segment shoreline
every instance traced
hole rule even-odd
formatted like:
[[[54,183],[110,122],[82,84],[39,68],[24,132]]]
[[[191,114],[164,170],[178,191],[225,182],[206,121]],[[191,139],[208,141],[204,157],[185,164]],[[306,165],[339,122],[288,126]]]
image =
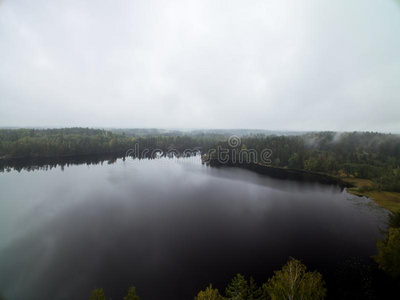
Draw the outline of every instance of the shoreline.
[[[379,191],[373,188],[373,182],[368,179],[344,177],[339,177],[324,173],[300,169],[293,169],[266,165],[258,163],[241,163],[229,161],[222,163],[214,159],[208,160],[203,156],[202,161],[212,166],[219,167],[224,166],[245,168],[254,172],[276,178],[285,179],[290,179],[304,181],[314,181],[326,184],[335,184],[346,189],[349,194],[361,197],[367,197],[382,207],[392,212],[400,211],[400,192]],[[0,157],[0,163],[7,165],[7,162],[13,162],[10,165],[26,162],[36,162],[41,161],[44,163],[49,160],[53,161],[67,159],[76,159],[88,157],[95,157],[110,156],[109,159],[124,157],[126,153],[117,151],[115,152],[104,152],[92,153],[70,154],[46,156],[24,157]]]
[[[334,184],[338,185],[342,188],[346,188],[346,191],[350,194],[361,197],[367,197],[385,209],[393,213],[399,211],[400,211],[400,193],[396,192],[379,191],[372,188],[372,181],[368,179],[344,177],[335,176],[325,173],[315,172],[306,170],[285,168],[265,165],[257,163],[234,163],[230,161],[225,163],[221,163],[214,159],[212,159],[207,162],[212,166],[218,166],[216,167],[224,166],[244,168],[258,173],[281,179],[292,179],[306,181],[315,181],[326,184]]]
[[[354,195],[361,197],[366,197],[372,200],[379,205],[393,213],[400,211],[400,193],[396,192],[382,191],[376,190],[372,188],[372,181],[368,179],[354,178],[345,178],[341,179],[354,185],[353,187],[347,188],[347,192]]]

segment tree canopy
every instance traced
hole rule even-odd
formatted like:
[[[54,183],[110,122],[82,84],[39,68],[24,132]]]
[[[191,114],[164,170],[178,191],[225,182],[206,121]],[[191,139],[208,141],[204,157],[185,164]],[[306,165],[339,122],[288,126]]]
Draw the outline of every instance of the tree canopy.
[[[315,271],[313,272],[307,272],[306,266],[296,259],[291,258],[282,269],[274,273],[276,274],[263,285],[264,290],[266,291],[272,300],[313,300],[324,299],[326,296],[326,290],[324,286],[324,282],[321,274]]]
[[[378,253],[375,257],[375,260],[379,265],[387,274],[396,279],[400,279],[400,212],[390,215],[389,220],[389,227],[386,233],[386,237],[382,240],[377,242]]]
[[[227,287],[225,291],[226,299],[229,300],[254,300],[261,299],[262,294],[262,290],[256,285],[254,278],[251,277],[249,281],[241,274],[237,274],[232,280],[230,284]]]
[[[104,292],[102,288],[95,288],[97,289],[93,289],[89,298],[89,300],[106,300],[106,298]]]
[[[141,299],[137,296],[136,292],[136,288],[133,286],[132,286],[128,288],[127,295],[122,299],[125,300],[139,300]]]
[[[224,299],[220,294],[218,290],[219,289],[213,289],[211,284],[204,290],[200,291],[196,297],[195,296],[194,300],[224,300]]]

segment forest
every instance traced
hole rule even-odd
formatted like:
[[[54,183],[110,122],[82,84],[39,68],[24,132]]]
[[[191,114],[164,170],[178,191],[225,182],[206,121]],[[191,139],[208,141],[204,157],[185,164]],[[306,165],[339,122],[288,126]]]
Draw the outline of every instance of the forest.
[[[228,139],[231,134],[240,134],[244,131],[195,131],[187,132],[150,129],[116,129],[112,131],[100,129],[78,128],[65,128],[61,129],[0,129],[0,159],[21,158],[50,157],[87,154],[124,153],[138,145],[141,151],[147,149],[151,151],[156,149],[165,153],[172,150],[181,153],[188,149],[207,153],[212,149],[218,149],[218,146],[229,150],[230,155],[237,155],[238,151],[234,152],[231,150],[253,149],[260,155],[264,149],[269,149],[272,153],[271,157],[272,165],[278,167],[311,171],[324,173],[343,178],[367,179],[371,181],[371,185],[360,187],[360,191],[371,189],[393,192],[400,192],[400,135],[371,132],[315,132],[291,135],[269,135],[262,133],[250,133],[246,130],[244,135],[240,135],[240,143],[234,147],[228,144]]]
[[[232,149],[225,140],[219,143],[220,147],[230,150],[231,156],[236,147],[236,155],[242,149],[255,149],[259,158],[264,149],[271,149],[271,164],[275,166],[293,169],[306,170],[324,173],[344,178],[358,178],[371,180],[374,185],[366,188],[396,192],[400,192],[400,135],[366,132],[337,133],[333,132],[316,132],[290,136],[267,136],[261,135],[245,136],[241,138],[241,144]]]
[[[128,134],[119,130],[112,131],[108,131],[100,129],[78,128],[66,128],[62,129],[0,129],[0,158],[13,158],[46,157],[73,155],[115,153],[124,153],[129,149],[134,148],[135,144],[139,144],[141,149],[159,149],[166,152],[171,149],[175,149],[178,151],[195,148],[202,149],[208,149],[214,146],[218,141],[223,140],[224,136],[219,134],[186,135],[166,133],[157,130],[136,130],[138,131],[127,130]],[[144,136],[143,132],[148,132]]]

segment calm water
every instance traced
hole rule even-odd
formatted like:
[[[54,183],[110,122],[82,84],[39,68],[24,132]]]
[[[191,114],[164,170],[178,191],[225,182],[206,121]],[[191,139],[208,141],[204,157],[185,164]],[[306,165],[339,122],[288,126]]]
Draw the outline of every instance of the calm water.
[[[190,159],[171,164],[167,159],[142,161],[134,163],[120,160],[112,164],[80,165],[43,170],[0,173],[0,291],[9,300],[52,299],[88,299],[91,288],[104,287],[108,298],[121,299],[128,286],[135,285],[142,300],[163,299],[192,299],[198,291],[210,283],[222,289],[236,273],[252,275],[260,282],[264,281],[291,256],[303,260],[309,267],[327,273],[334,269],[338,261],[359,257],[367,259],[376,252],[375,239],[380,237],[386,213],[366,199],[350,195],[336,186],[278,180],[236,168],[212,168],[201,164],[199,159]]]

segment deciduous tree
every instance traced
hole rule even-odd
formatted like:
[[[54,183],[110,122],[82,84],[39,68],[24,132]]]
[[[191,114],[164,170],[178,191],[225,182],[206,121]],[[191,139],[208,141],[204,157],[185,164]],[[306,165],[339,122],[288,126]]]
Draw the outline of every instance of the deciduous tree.
[[[400,278],[400,228],[389,228],[386,239],[381,241],[378,241],[377,245],[378,249],[378,254],[375,258],[376,261],[383,270],[388,274],[394,278]]]
[[[92,290],[89,300],[106,300],[106,298],[104,292],[102,288],[97,288],[99,289],[95,288],[97,289]]]
[[[122,299],[125,300],[137,300],[141,299],[137,296],[136,292],[136,288],[133,286],[132,286],[128,288],[127,295]]]
[[[326,290],[324,286],[324,282],[320,273],[316,272],[306,272],[306,266],[296,259],[291,258],[282,269],[275,272],[275,274],[267,283],[262,286],[267,295],[273,300],[313,300],[324,299],[326,295]]]

